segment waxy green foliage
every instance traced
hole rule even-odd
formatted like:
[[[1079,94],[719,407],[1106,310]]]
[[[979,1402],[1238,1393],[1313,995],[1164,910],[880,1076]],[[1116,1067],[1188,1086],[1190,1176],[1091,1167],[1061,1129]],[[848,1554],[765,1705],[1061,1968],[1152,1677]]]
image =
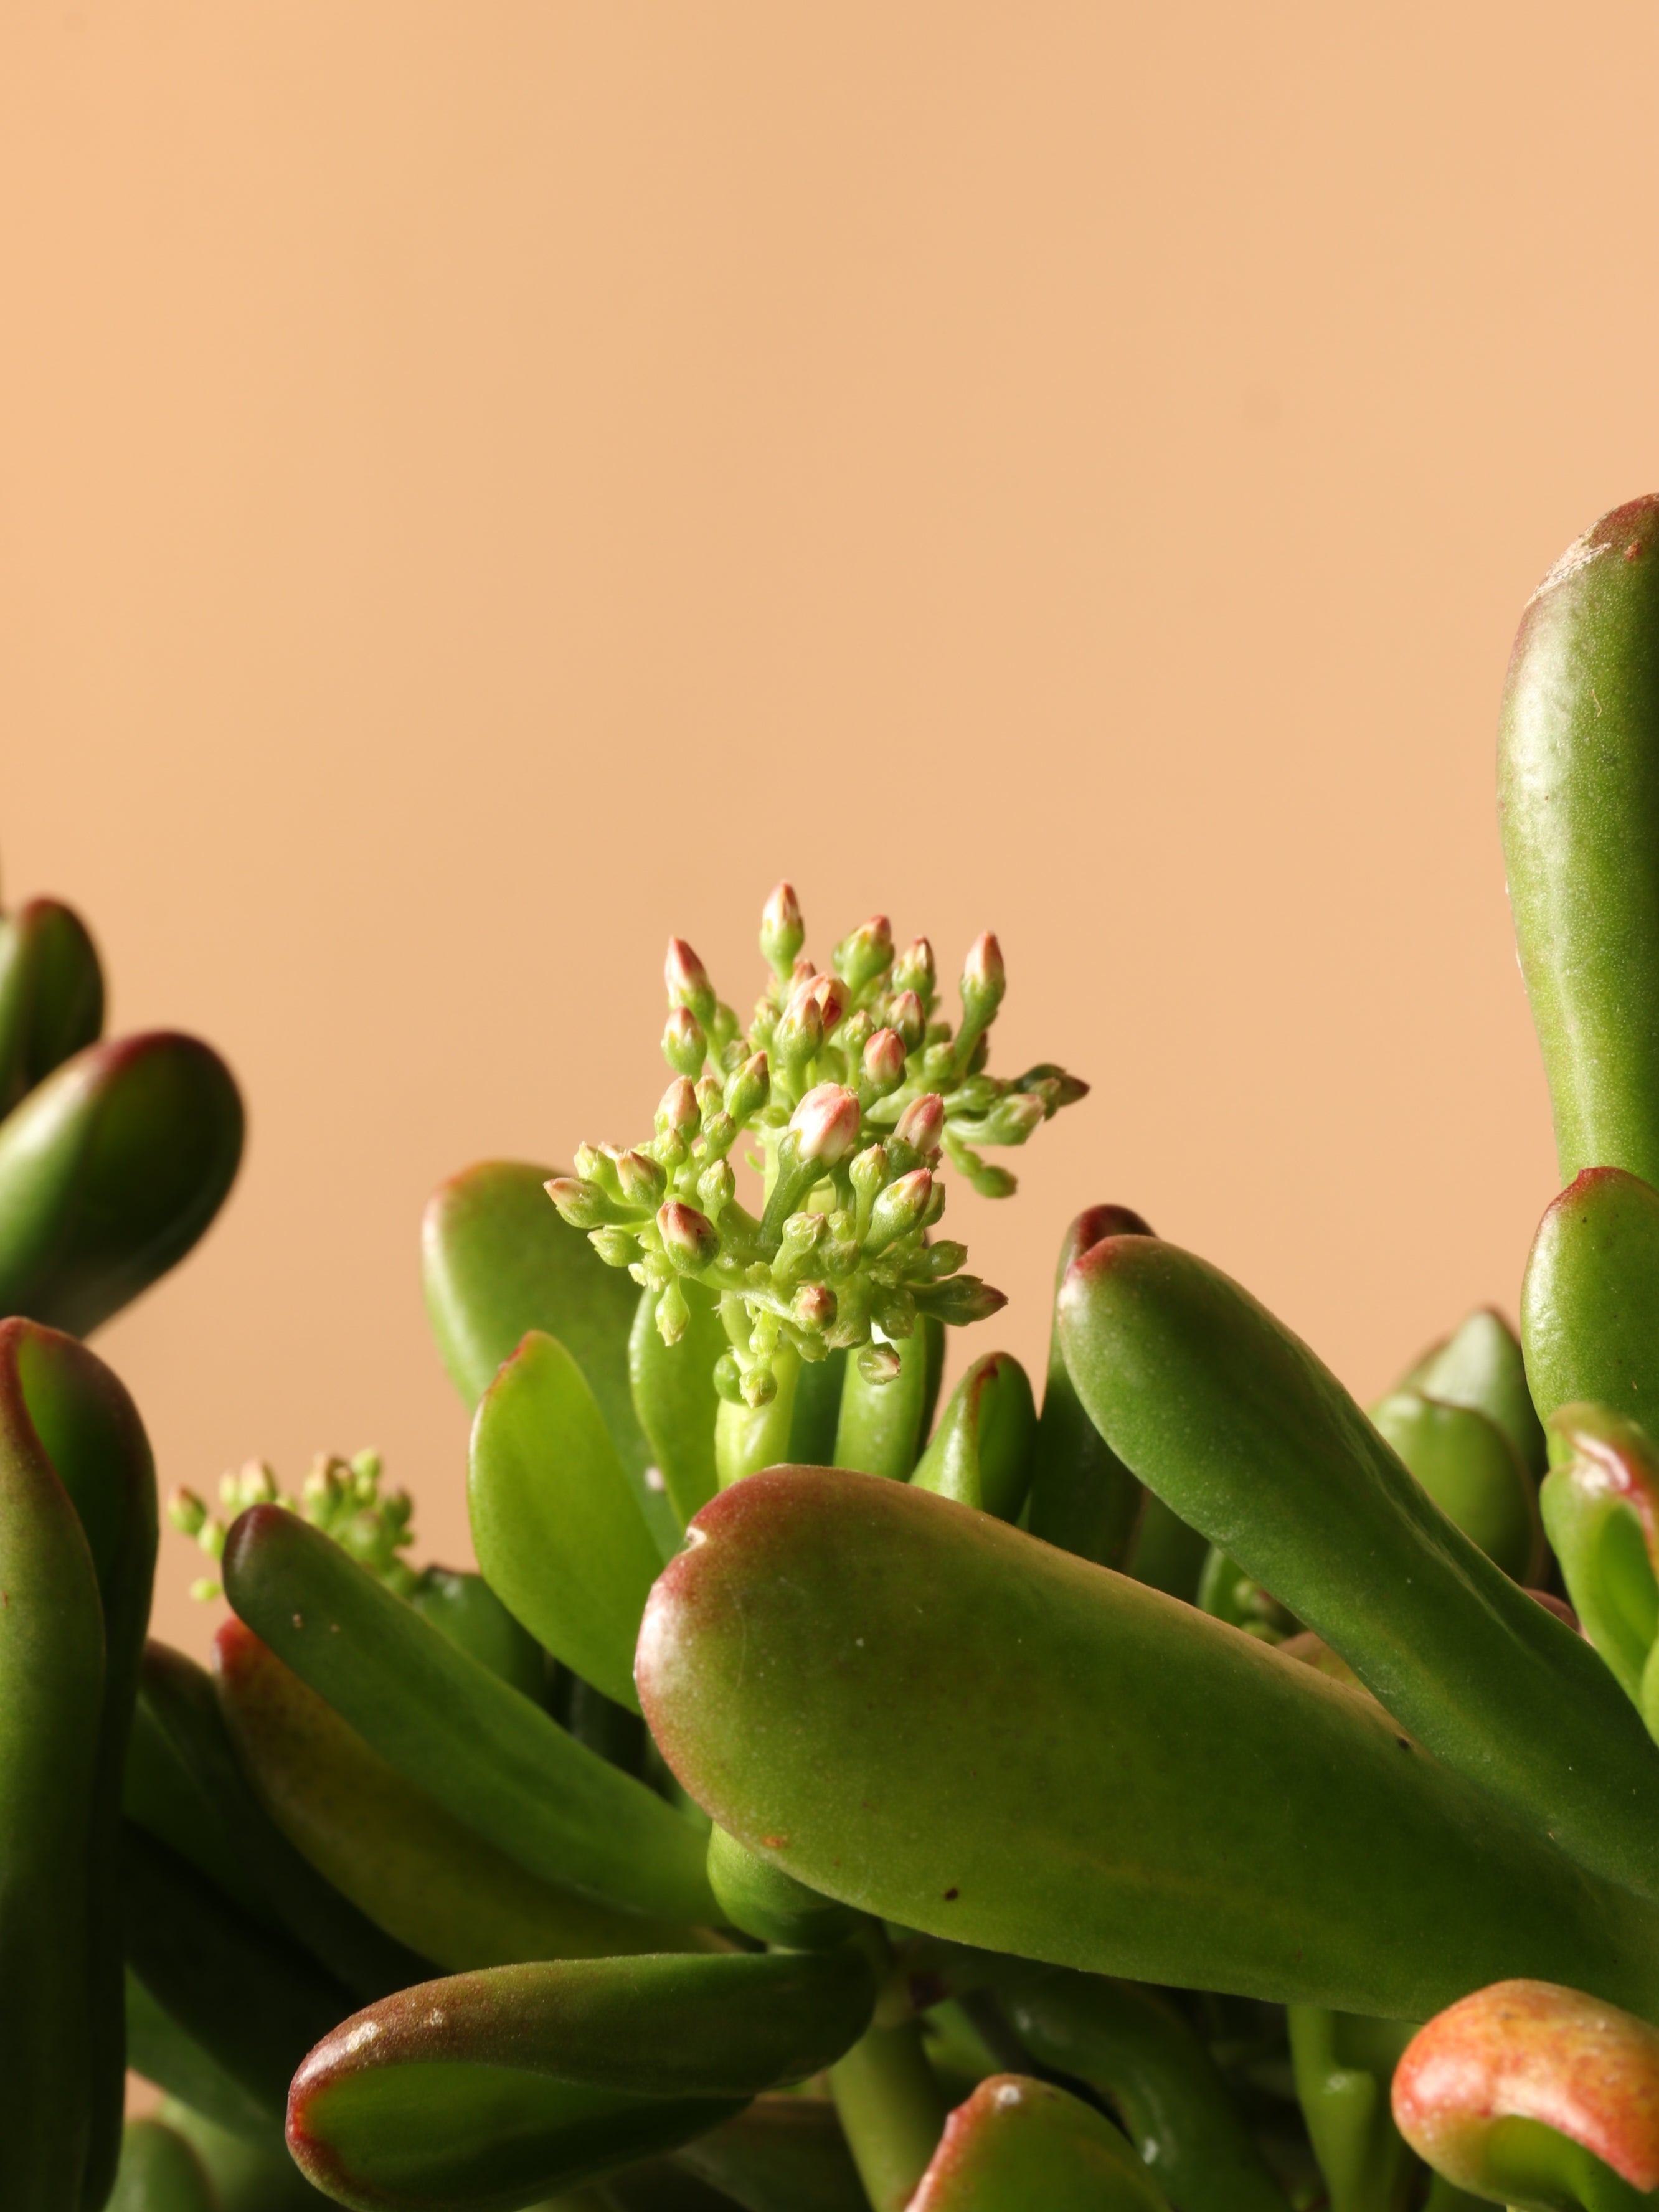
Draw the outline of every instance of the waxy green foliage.
[[[1133,2153],[1120,2131],[1092,2108],[1054,2085],[1002,2074],[982,2081],[968,2101],[951,2115],[936,2155],[912,2202],[913,2212],[1020,2212],[1039,2202],[1049,2212],[1169,2212],[1169,2202]]]
[[[704,2132],[761,2092],[815,2074],[855,2039],[869,2019],[875,1984],[862,1953],[845,1948],[836,1953],[571,1962],[510,1966],[425,1984],[345,2021],[312,2053],[295,2076],[289,2106],[288,2140],[303,2171],[346,2205],[513,2211],[536,2196],[667,2149]]]
[[[911,1488],[825,1470],[774,1469],[721,1495],[656,1587],[641,1634],[638,1683],[653,1734],[687,1789],[738,1839],[817,1889],[895,1922],[998,1951],[1141,1979],[1419,2019],[1468,1987],[1555,1959],[1584,1985],[1637,2007],[1659,1998],[1659,1910],[1597,1879],[1405,1736],[1374,1704],[1139,1585],[1055,1551],[993,1519]],[[1365,1867],[1365,1911],[1352,1906],[1355,1866]],[[1204,1808],[1226,1806],[1226,1837],[1219,1840]],[[994,1664],[963,1668],[967,1650],[994,1655]],[[1621,1697],[1640,1751],[1650,1747]]]

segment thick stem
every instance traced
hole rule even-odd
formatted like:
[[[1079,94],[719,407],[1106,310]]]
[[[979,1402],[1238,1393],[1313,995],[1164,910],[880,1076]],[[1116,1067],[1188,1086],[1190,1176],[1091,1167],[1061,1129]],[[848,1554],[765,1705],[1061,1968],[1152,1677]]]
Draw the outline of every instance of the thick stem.
[[[722,1489],[763,1468],[787,1462],[793,1406],[801,1364],[799,1354],[788,1344],[780,1343],[770,1358],[777,1389],[770,1402],[757,1409],[721,1401],[716,1416],[715,1451],[720,1485]]]
[[[945,2102],[924,2050],[920,2023],[913,2019],[893,2027],[873,2027],[830,2071],[830,2084],[844,2134],[873,2212],[904,2212],[937,2147],[945,2118]]]

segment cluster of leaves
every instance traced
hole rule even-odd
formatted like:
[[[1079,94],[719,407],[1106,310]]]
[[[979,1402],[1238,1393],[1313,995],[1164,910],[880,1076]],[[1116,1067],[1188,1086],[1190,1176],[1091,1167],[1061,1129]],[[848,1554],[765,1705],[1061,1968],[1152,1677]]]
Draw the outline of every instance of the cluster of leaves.
[[[688,1325],[687,1279],[719,1296],[731,1346],[715,1375],[723,1398],[757,1407],[776,1394],[774,1363],[781,1347],[808,1362],[855,1349],[866,1379],[878,1383],[899,1371],[894,1345],[913,1334],[920,1312],[959,1325],[985,1318],[1006,1303],[1002,1293],[963,1271],[964,1245],[929,1237],[944,1212],[945,1160],[985,1196],[1011,1194],[1016,1177],[977,1148],[1018,1146],[1087,1085],[1046,1062],[1008,1080],[988,1073],[990,1031],[1006,988],[998,941],[982,933],[963,963],[957,1024],[940,1014],[935,955],[925,937],[898,953],[887,917],[877,915],[841,939],[823,972],[804,954],[805,929],[793,888],[781,882],[765,903],[759,942],[772,974],[745,1034],[689,944],[671,939],[665,969],[670,1012],[662,1049],[674,1076],[656,1111],[654,1136],[637,1147],[583,1144],[575,1172],[547,1186],[562,1215],[654,1296],[656,1324],[666,1343],[678,1342]],[[732,1157],[746,1137],[757,1142],[765,1194],[758,1214],[740,1203]]]

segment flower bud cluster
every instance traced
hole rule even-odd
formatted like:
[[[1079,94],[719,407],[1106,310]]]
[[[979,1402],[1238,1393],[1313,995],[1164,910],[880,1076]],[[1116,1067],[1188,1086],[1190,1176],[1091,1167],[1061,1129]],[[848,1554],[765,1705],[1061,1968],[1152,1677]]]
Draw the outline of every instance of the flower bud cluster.
[[[382,1463],[379,1453],[366,1449],[348,1460],[319,1453],[304,1480],[298,1497],[285,1494],[268,1463],[254,1460],[222,1477],[218,1488],[219,1513],[213,1512],[198,1493],[185,1486],[173,1490],[166,1509],[172,1527],[194,1540],[204,1553],[216,1564],[222,1559],[229,1523],[251,1505],[270,1503],[300,1514],[399,1595],[409,1595],[419,1578],[399,1555],[413,1543],[413,1500],[403,1488],[382,1492]],[[219,1580],[209,1576],[191,1584],[191,1596],[210,1601],[222,1594]]]
[[[772,976],[745,1032],[688,943],[671,939],[664,972],[670,1011],[662,1048],[673,1078],[657,1108],[653,1137],[636,1147],[581,1145],[572,1173],[546,1186],[564,1219],[586,1231],[602,1259],[628,1269],[653,1299],[658,1329],[672,1345],[689,1326],[688,1281],[718,1297],[731,1347],[715,1370],[721,1395],[757,1407],[775,1393],[773,1361],[781,1346],[810,1361],[855,1347],[873,1381],[897,1370],[890,1345],[913,1334],[919,1312],[960,1325],[988,1316],[1005,1302],[1001,1293],[963,1272],[965,1246],[929,1239],[944,1211],[946,1163],[985,1195],[1009,1195],[1016,1178],[975,1148],[1018,1146],[1087,1086],[1048,1063],[1009,1081],[987,1073],[990,1031],[1006,988],[1002,953],[988,932],[969,950],[960,981],[961,1018],[954,1027],[940,1014],[935,956],[925,938],[898,949],[886,916],[876,915],[841,939],[824,972],[804,955],[805,929],[793,888],[782,883],[765,902],[759,941]],[[758,1215],[738,1202],[733,1155],[763,1171],[765,1194]],[[744,1139],[759,1146],[760,1158],[738,1151]]]

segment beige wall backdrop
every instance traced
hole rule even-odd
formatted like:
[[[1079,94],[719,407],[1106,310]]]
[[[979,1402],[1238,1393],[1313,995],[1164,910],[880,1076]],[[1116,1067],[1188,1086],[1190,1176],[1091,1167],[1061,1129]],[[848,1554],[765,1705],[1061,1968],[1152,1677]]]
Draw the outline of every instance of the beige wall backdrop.
[[[1650,6],[856,5],[139,0],[9,0],[0,29],[0,844],[9,896],[50,889],[83,908],[106,949],[118,1024],[193,1026],[228,1052],[250,1096],[252,1144],[230,1209],[189,1265],[100,1340],[142,1402],[168,1481],[203,1481],[255,1451],[297,1478],[315,1447],[377,1441],[418,1495],[430,1551],[463,1553],[465,1421],[426,1342],[416,1256],[420,1205],[442,1174],[491,1152],[564,1160],[580,1137],[642,1133],[659,1088],[661,942],[687,933],[740,1005],[754,995],[757,907],[781,872],[798,882],[818,947],[877,907],[956,960],[978,927],[998,927],[1013,973],[1000,1054],[1075,1064],[1094,1094],[1032,1146],[1012,1206],[955,1196],[951,1223],[1015,1303],[981,1338],[1041,1358],[1051,1251],[1079,1204],[1120,1198],[1246,1279],[1366,1392],[1475,1300],[1512,1302],[1532,1224],[1554,1187],[1546,1103],[1510,947],[1491,796],[1493,716],[1512,624],[1533,582],[1578,528],[1657,477],[1650,113],[1659,23]],[[160,1619],[194,1644],[185,1547],[172,1540]]]

